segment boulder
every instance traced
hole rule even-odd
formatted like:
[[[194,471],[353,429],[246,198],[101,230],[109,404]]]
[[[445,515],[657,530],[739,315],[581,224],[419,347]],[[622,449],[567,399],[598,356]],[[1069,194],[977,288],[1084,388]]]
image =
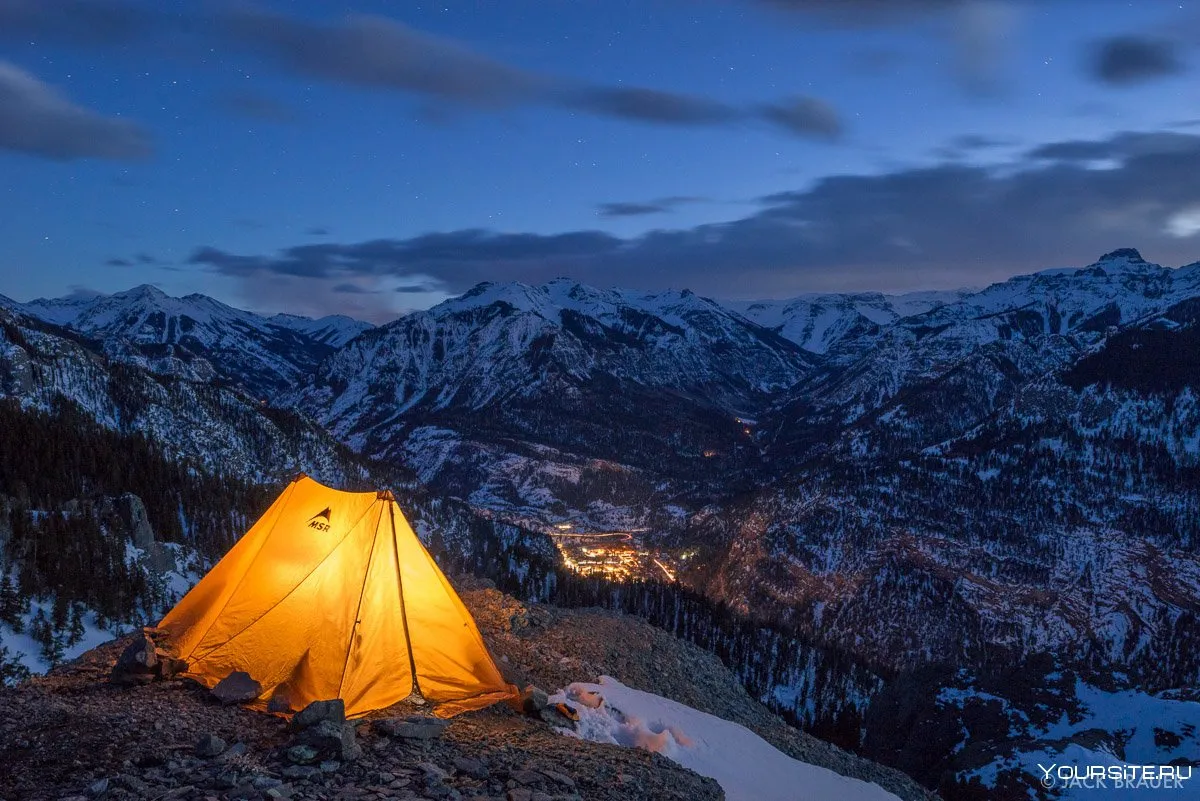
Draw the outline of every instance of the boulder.
[[[320,720],[300,733],[296,739],[299,744],[308,746],[316,750],[320,756],[343,761],[352,761],[362,753],[357,743],[354,726],[336,723],[331,720]]]
[[[456,771],[471,778],[479,780],[487,780],[490,776],[490,772],[487,768],[480,760],[467,757],[458,757],[453,760],[453,765]]]
[[[165,680],[173,679],[174,677],[187,671],[189,666],[186,660],[179,659],[164,655],[159,655],[158,660],[158,673],[161,678]]]
[[[446,720],[413,715],[405,718],[386,718],[373,721],[373,728],[388,736],[407,739],[422,740],[430,740],[439,738],[449,724]]]
[[[148,514],[143,502],[139,496],[131,493],[127,493],[113,499],[114,510],[129,532],[134,545],[139,549],[148,550],[155,542],[154,532],[150,524]]]
[[[260,684],[243,671],[233,671],[212,688],[211,695],[225,704],[231,704],[244,703],[255,699],[261,694],[262,689]]]
[[[143,634],[133,641],[122,653],[113,667],[109,679],[114,683],[126,686],[149,683],[155,679],[158,660],[153,642]]]
[[[522,711],[527,714],[533,716],[538,716],[540,712],[548,707],[549,703],[549,697],[547,693],[534,685],[528,685],[521,691],[519,702]]]
[[[340,698],[312,702],[302,710],[292,717],[289,727],[294,731],[301,731],[311,727],[322,721],[330,721],[340,726],[346,722],[344,701]]]
[[[316,760],[318,756],[318,752],[313,747],[303,744],[299,744],[288,748],[286,754],[287,760],[292,763],[298,765],[306,765]],[[290,771],[285,768],[284,775],[290,778],[297,778],[301,777],[301,771]],[[312,774],[306,773],[303,775],[310,775]]]
[[[200,738],[195,747],[195,752],[198,757],[205,758],[210,758],[218,756],[226,750],[226,743],[222,738],[210,733],[206,733]]]

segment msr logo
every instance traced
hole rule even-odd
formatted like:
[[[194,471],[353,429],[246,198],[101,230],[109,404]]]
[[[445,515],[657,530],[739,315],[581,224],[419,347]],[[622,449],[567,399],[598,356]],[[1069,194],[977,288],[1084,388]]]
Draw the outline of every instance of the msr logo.
[[[325,532],[330,531],[330,525],[331,509],[328,507],[323,510],[312,517],[308,523],[308,527],[314,529]]]

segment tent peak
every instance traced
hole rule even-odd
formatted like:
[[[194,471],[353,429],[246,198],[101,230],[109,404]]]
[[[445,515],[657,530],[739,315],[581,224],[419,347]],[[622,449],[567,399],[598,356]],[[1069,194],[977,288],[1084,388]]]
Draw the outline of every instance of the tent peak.
[[[391,491],[392,490],[385,489],[377,492],[377,499],[380,500],[390,502],[395,501],[395,497]]]

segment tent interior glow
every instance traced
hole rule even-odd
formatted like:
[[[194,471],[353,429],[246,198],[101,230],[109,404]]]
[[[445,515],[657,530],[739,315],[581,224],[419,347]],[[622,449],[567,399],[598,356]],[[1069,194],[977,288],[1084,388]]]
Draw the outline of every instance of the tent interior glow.
[[[516,688],[504,682],[465,606],[410,527],[390,492],[342,492],[303,476],[294,480],[264,515],[212,570],[167,614],[152,634],[171,655],[188,663],[187,675],[211,688],[235,671],[245,672],[262,686],[257,707],[296,712],[312,701],[343,698],[348,716],[356,716],[402,701],[416,691],[435,706],[435,715],[448,716],[516,697]]]

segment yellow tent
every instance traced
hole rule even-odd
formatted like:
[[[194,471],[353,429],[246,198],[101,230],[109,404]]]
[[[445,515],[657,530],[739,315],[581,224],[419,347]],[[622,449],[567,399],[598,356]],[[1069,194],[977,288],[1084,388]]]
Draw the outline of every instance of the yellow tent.
[[[152,632],[166,652],[188,663],[187,675],[211,687],[234,671],[246,671],[263,689],[255,705],[265,707],[271,698],[281,698],[293,712],[316,700],[343,698],[349,717],[391,705],[415,692],[436,705],[435,714],[447,717],[513,697],[517,689],[503,680],[467,609],[409,526],[390,492],[353,493],[334,490],[303,476],[295,479],[258,522],[168,614]]]

